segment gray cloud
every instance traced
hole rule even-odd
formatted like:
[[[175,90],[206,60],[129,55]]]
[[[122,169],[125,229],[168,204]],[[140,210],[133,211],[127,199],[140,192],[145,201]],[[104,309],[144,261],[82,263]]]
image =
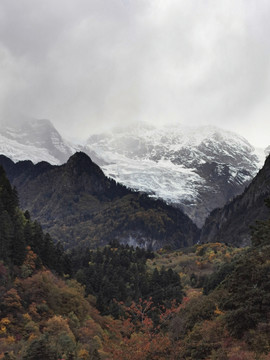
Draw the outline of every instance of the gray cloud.
[[[44,2],[33,0],[2,0],[0,4],[0,115],[3,120],[27,115],[39,118],[50,118],[59,130],[67,136],[86,137],[92,132],[115,124],[143,120],[160,123],[176,121],[195,125],[214,124],[240,132],[257,145],[267,145],[269,141],[266,134],[270,133],[269,110],[269,65],[270,5],[267,1],[235,0],[81,0],[48,0]]]

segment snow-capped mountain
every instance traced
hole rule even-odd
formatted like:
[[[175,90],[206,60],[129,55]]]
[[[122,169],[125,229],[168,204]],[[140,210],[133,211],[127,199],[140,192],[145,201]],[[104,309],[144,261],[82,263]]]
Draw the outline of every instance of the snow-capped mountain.
[[[34,163],[41,161],[46,161],[54,165],[61,164],[67,160],[77,149],[76,147],[70,144],[62,138],[58,131],[54,127],[52,123],[48,120],[42,120],[28,119],[11,125],[7,124],[0,127],[0,153],[5,155],[15,161],[24,160],[30,160]]]
[[[73,154],[77,151],[82,151],[88,154],[94,162],[98,164],[107,176],[111,177],[130,188],[147,193],[154,197],[163,199],[168,203],[181,207],[185,212],[198,226],[202,226],[207,215],[216,207],[221,207],[234,196],[241,193],[258,171],[264,161],[266,152],[262,149],[254,149],[247,140],[237,134],[209,126],[194,128],[185,127],[180,125],[160,128],[154,127],[144,123],[123,128],[118,128],[113,131],[90,136],[85,146],[74,145],[63,139],[49,120],[40,120],[28,119],[16,124],[1,126],[0,131],[0,154],[6,155],[14,161],[25,160],[30,160],[34,163],[45,161],[55,165],[62,164]]]
[[[214,208],[222,206],[231,198],[243,191],[262,165],[263,160],[246,139],[232,132],[222,130],[212,126],[207,126],[196,128],[191,128],[177,125],[169,127],[158,128],[144,124],[123,128],[118,128],[111,132],[91,136],[87,142],[88,153],[92,151],[98,155],[99,159],[95,159],[106,175],[127,186],[150,194],[154,197],[161,198],[168,202],[181,207],[195,222],[198,226],[202,226],[206,217]]]

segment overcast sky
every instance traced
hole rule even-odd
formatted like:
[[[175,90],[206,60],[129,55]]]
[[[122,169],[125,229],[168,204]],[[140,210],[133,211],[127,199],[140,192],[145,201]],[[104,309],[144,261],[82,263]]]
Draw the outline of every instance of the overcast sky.
[[[270,62],[270,0],[45,0],[0,0],[0,116],[2,121],[15,119],[24,116],[50,119],[65,137],[85,138],[92,133],[117,124],[139,121],[148,121],[161,124],[171,122],[195,125],[212,124],[239,132],[256,146],[270,145],[270,80],[269,76]]]

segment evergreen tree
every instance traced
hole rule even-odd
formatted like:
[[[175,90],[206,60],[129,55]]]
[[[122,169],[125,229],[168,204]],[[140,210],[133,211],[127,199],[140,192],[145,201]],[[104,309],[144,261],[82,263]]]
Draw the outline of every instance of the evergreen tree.
[[[59,244],[55,246],[51,238],[48,234],[44,235],[41,226],[37,221],[32,222],[28,210],[24,213],[18,208],[19,204],[17,191],[16,188],[12,188],[8,180],[2,167],[0,165],[0,260],[2,260],[10,266],[21,266],[25,259],[27,251],[25,250],[28,245],[34,253],[38,255],[36,263],[41,265],[41,261],[46,266],[60,273],[62,273],[65,261],[65,270],[70,268],[68,256],[64,257],[63,252],[63,248]]]
[[[58,358],[56,350],[52,349],[52,348],[46,336],[42,336],[41,338],[33,340],[31,344],[29,346],[27,350],[25,355],[23,356],[23,360],[57,360]]]
[[[24,220],[25,220],[23,215],[21,212],[17,211],[16,218],[15,216],[13,220],[14,228],[14,234],[11,243],[11,257],[15,265],[21,266],[25,258],[26,252],[26,244],[24,238]]]

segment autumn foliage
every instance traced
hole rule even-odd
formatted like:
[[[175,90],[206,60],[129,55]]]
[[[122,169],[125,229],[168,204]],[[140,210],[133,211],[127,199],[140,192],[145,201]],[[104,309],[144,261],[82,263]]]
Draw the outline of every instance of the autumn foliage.
[[[239,250],[219,243],[203,244],[176,252],[161,250],[155,255],[150,251],[121,245],[116,242],[95,251],[74,252],[73,257],[66,256],[59,245],[54,245],[49,235],[44,235],[38,223],[32,222],[28,213],[19,210],[15,189],[11,188],[0,168],[0,360],[7,360],[201,360],[270,360],[270,221],[259,222],[253,230],[253,239],[251,248]]]

